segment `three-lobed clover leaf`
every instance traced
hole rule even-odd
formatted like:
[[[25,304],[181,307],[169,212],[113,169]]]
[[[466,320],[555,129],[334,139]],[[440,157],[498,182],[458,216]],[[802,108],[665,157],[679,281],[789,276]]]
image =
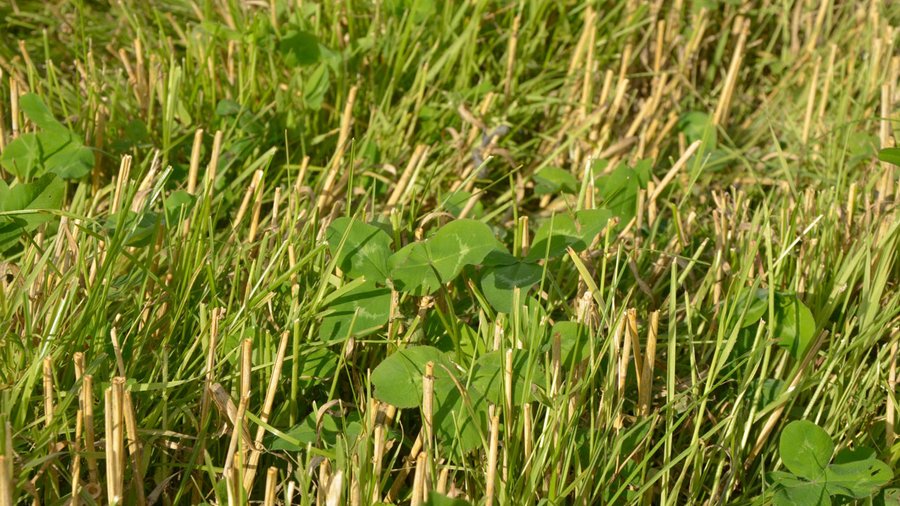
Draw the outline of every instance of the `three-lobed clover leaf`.
[[[829,435],[814,423],[804,420],[796,420],[786,426],[779,439],[779,455],[789,472],[773,472],[771,476],[776,485],[774,500],[775,505],[823,506],[832,504],[830,496],[837,495],[860,499],[868,498],[877,492],[894,477],[888,466],[876,458],[874,451],[866,449],[844,450],[832,459],[834,452],[834,445]]]
[[[0,165],[21,181],[27,181],[50,172],[67,179],[77,179],[86,175],[92,170],[94,163],[94,154],[70,130],[54,118],[52,114],[37,95],[30,93],[19,98],[19,105],[24,113],[41,131],[22,134],[7,146],[0,157]]]
[[[420,295],[432,293],[442,285],[451,281],[458,276],[466,265],[478,265],[493,252],[504,249],[502,244],[498,241],[489,227],[480,221],[467,219],[453,221],[442,227],[432,236],[424,241],[412,243],[399,250],[388,259],[388,268],[395,289]]]

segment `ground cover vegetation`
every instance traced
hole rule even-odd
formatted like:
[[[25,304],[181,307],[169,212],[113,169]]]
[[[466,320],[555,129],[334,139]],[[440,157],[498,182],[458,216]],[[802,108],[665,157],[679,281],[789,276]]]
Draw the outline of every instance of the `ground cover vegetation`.
[[[648,504],[898,504],[897,365],[900,319],[897,119],[900,3],[872,1],[436,1],[162,0],[157,2],[6,0],[0,8],[0,506],[15,504]]]

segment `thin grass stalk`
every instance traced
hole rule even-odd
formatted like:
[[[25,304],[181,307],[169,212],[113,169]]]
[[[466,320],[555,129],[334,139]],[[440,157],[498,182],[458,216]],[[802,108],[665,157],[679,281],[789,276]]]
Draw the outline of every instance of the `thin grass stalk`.
[[[50,356],[43,358],[42,365],[43,395],[44,405],[44,424],[49,433],[53,434],[53,425],[55,413],[55,392],[53,376],[53,362]],[[45,464],[48,468],[47,476],[49,483],[49,487],[51,491],[58,491],[59,487],[58,478],[53,461],[55,458]],[[57,442],[55,437],[51,436],[48,447],[48,456],[53,456],[57,451],[58,447]]]
[[[423,483],[423,495],[427,495],[429,487],[428,481],[430,477],[430,471],[438,459],[434,453],[436,449],[434,440],[433,419],[434,383],[434,363],[430,361],[425,365],[425,373],[423,377],[423,405],[422,414],[423,418],[424,452],[426,468],[426,483]]]
[[[895,329],[894,335],[895,339],[891,346],[888,379],[888,392],[886,406],[885,426],[886,448],[892,448],[896,437],[895,428],[896,413],[897,411],[894,400],[897,389],[897,366],[898,344],[896,337],[900,337],[900,333]]]

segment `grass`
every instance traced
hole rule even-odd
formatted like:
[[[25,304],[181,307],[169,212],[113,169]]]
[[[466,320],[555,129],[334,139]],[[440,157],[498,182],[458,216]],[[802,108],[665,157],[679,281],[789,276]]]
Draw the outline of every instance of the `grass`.
[[[13,0],[0,8],[0,156],[9,157],[16,138],[46,130],[19,105],[32,92],[95,157],[83,177],[43,177],[5,165],[0,174],[10,191],[53,180],[59,187],[59,206],[0,204],[0,409],[7,432],[0,450],[0,503],[80,503],[451,504],[447,496],[479,504],[768,504],[778,489],[769,473],[786,469],[778,436],[791,420],[808,420],[825,429],[839,449],[866,447],[891,468],[898,468],[896,364],[900,327],[898,167],[877,161],[877,149],[894,145],[900,64],[895,43],[900,5],[888,2],[509,2],[313,2],[220,0],[98,3]],[[480,257],[423,293],[378,281],[390,314],[371,328],[361,328],[370,299],[351,299],[349,317],[339,307],[363,285],[344,261],[351,237],[327,232],[341,216],[379,225],[396,251],[464,218],[478,220],[515,255],[524,258],[537,243],[548,248],[536,264],[539,282],[492,294],[483,280],[494,266]],[[412,381],[423,401],[400,409],[383,401],[398,375],[379,386],[373,371],[388,359],[427,345],[441,350]],[[540,226],[572,212],[606,208],[614,217],[581,245],[569,241],[554,259]],[[441,429],[445,421],[472,422],[477,443],[469,452]],[[491,356],[504,377],[487,387],[476,379]],[[451,418],[441,408],[449,390],[460,398]],[[896,501],[896,479],[871,501]],[[328,320],[345,332],[322,333]],[[529,396],[512,398],[520,380]],[[555,324],[578,322],[567,335]]]

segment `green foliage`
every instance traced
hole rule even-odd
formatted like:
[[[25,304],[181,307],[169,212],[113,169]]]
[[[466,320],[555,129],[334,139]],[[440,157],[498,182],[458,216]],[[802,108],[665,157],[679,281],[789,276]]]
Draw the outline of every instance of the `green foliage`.
[[[609,173],[600,176],[595,179],[595,184],[604,207],[619,219],[618,229],[622,230],[635,215],[637,208],[637,198],[639,190],[647,187],[652,164],[651,160],[642,160],[632,168],[623,163]]]
[[[390,289],[376,286],[375,281],[365,281],[355,286],[352,286],[335,298],[328,306],[328,311],[322,321],[319,332],[320,341],[329,342],[345,339],[352,336],[361,336],[373,332],[388,322],[390,312],[391,296]]]
[[[549,352],[551,350],[555,340],[559,338],[560,344],[560,359],[563,366],[570,369],[577,365],[588,358],[590,351],[590,331],[586,325],[577,322],[569,321],[559,321],[554,324],[550,332],[550,339],[546,347]]]
[[[433,491],[430,491],[427,501],[425,502],[425,506],[470,506],[470,503],[462,499],[455,498],[451,498]]]
[[[106,221],[105,226],[107,234],[111,237],[116,237],[120,235],[124,237],[123,244],[130,247],[138,247],[147,246],[152,241],[155,234],[161,224],[161,218],[159,214],[151,211],[142,212],[140,213],[129,210],[125,210],[111,214]]]
[[[708,144],[710,148],[715,148],[717,132],[709,114],[701,111],[690,111],[683,114],[679,120],[678,125],[680,130],[684,133],[687,140],[690,143],[700,140]]]
[[[308,414],[298,425],[285,432],[285,437],[276,435],[267,447],[272,450],[298,452],[305,449],[308,443],[316,447],[333,447],[337,442],[338,438],[343,438],[348,441],[355,441],[363,430],[357,413],[353,413],[349,416],[343,417],[336,416],[330,413],[323,413],[321,418],[317,419],[317,412],[313,411]]]
[[[54,118],[52,114],[37,95],[30,93],[22,96],[19,101],[19,105],[27,117],[41,130],[36,133],[26,133],[9,143],[0,157],[0,166],[21,180],[26,181],[43,176],[46,172],[50,172],[67,179],[78,179],[88,174],[94,166],[94,156],[92,151],[84,146],[77,136]]]
[[[546,195],[560,193],[564,193],[577,194],[579,185],[578,180],[568,171],[555,167],[547,167],[533,174],[532,178],[535,184],[535,195]]]
[[[545,258],[554,258],[564,254],[569,247],[578,252],[582,251],[587,248],[598,234],[604,230],[613,213],[606,209],[579,210],[572,216],[568,214],[556,214],[542,223],[534,236],[531,248],[526,256],[526,260],[533,262]]]
[[[780,346],[788,350],[794,358],[798,359],[802,358],[815,338],[816,324],[811,311],[795,294],[787,292],[774,292],[774,318],[773,327]],[[768,302],[769,292],[763,289],[752,292],[746,289],[740,293],[735,300],[735,310],[737,315],[744,314],[740,325],[746,342],[756,335],[754,326],[759,320],[768,315]],[[750,344],[745,342],[742,347],[747,348]]]
[[[423,241],[409,244],[391,256],[388,260],[392,283],[398,290],[420,294],[432,293],[445,283],[452,281],[462,270],[464,266],[480,264],[491,252],[504,249],[488,226],[476,220],[463,219],[453,221],[442,227],[431,237]]]
[[[321,347],[304,351],[300,357],[301,364],[299,368],[299,378],[313,382],[326,380],[331,378],[337,370],[339,359],[340,357],[335,353],[327,348]]]
[[[438,349],[427,346],[412,346],[396,352],[386,358],[372,371],[371,380],[375,388],[375,395],[378,399],[401,408],[413,408],[421,405],[423,394],[423,378],[428,361],[433,363],[433,397],[435,433],[441,443],[447,447],[467,451],[474,449],[482,443],[481,437],[487,425],[487,404],[484,394],[473,385],[465,389],[465,379],[460,374],[460,368]]]
[[[36,229],[39,225],[52,219],[53,215],[42,211],[59,209],[63,201],[65,190],[65,183],[58,177],[52,174],[47,174],[29,183],[18,183],[11,187],[0,179],[0,254],[9,249],[19,238],[22,234],[31,232]]]
[[[475,362],[472,370],[471,385],[484,394],[487,401],[498,406],[504,401],[505,393],[504,375],[506,370],[506,355],[498,349],[481,355]],[[535,399],[533,389],[541,387],[540,380],[543,376],[543,372],[537,367],[530,366],[530,358],[527,350],[512,350],[512,362],[511,366],[512,378],[512,401],[514,406],[520,406]]]
[[[774,500],[776,505],[814,506],[831,504],[831,497],[836,495],[859,499],[869,498],[894,477],[888,466],[876,458],[874,451],[866,449],[839,452],[833,459],[834,445],[829,435],[814,423],[803,420],[796,420],[787,425],[782,432],[779,441],[779,452],[784,465],[790,472],[773,472],[772,477],[776,486]]]
[[[298,66],[308,66],[318,62],[321,54],[317,37],[313,34],[309,32],[297,29],[291,29],[280,41],[279,46],[279,50],[286,64],[293,67]]]
[[[456,190],[444,199],[444,207],[449,213],[458,218],[468,203],[473,194],[463,190]],[[480,219],[484,214],[484,204],[479,199],[467,215],[475,219]]]
[[[879,160],[898,166],[900,166],[900,148],[893,147],[895,148],[884,148],[878,151],[878,156]]]
[[[499,265],[488,267],[483,274],[480,285],[485,297],[498,312],[512,313],[513,308],[515,288],[519,288],[523,299],[529,288],[539,283],[544,269],[536,263],[513,259],[513,263],[506,265]]]
[[[336,256],[340,268],[351,278],[364,277],[368,280],[381,283],[385,281],[388,275],[387,260],[391,253],[390,247],[392,242],[391,236],[379,228],[348,217],[342,217],[335,220],[327,230],[327,239],[332,255]]]
[[[331,76],[327,65],[320,64],[315,67],[303,81],[303,100],[306,106],[314,110],[318,110],[322,107],[326,94],[329,90],[331,82]]]
[[[164,206],[165,210],[165,224],[170,227],[178,223],[187,216],[193,207],[196,201],[196,197],[183,190],[175,190],[165,200]]]
[[[379,364],[372,372],[372,382],[375,387],[375,394],[378,399],[400,408],[413,408],[421,404],[423,394],[422,379],[425,373],[425,366],[429,361],[434,363],[435,384],[446,381],[455,367],[440,350],[427,346],[413,346],[393,353]]]
[[[838,450],[847,444],[871,447],[892,470],[900,464],[900,442],[885,442],[885,384],[900,308],[897,203],[879,182],[897,150],[881,148],[877,110],[892,46],[881,29],[900,20],[891,1],[867,4],[863,24],[851,2],[830,9],[816,38],[806,28],[817,16],[799,2],[698,1],[663,14],[640,2],[437,2],[430,0],[367,2],[21,2],[0,2],[0,30],[12,43],[0,45],[3,148],[0,159],[0,372],[4,391],[0,424],[11,428],[12,442],[0,437],[13,489],[11,503],[66,504],[75,479],[87,484],[89,461],[114,439],[103,428],[103,395],[112,376],[125,375],[143,458],[126,470],[124,505],[143,487],[151,504],[229,503],[223,471],[229,453],[228,414],[202,395],[209,377],[240,403],[243,339],[252,341],[247,431],[266,433],[253,487],[230,502],[259,504],[268,468],[276,467],[278,495],[302,505],[339,491],[329,502],[411,502],[411,449],[422,428],[420,380],[426,358],[435,362],[435,447],[427,462],[432,487],[448,469],[447,489],[476,504],[487,502],[488,408],[493,404],[501,421],[493,504],[768,504],[777,490],[781,502],[897,504],[897,488],[856,499],[876,489],[854,475],[881,472],[872,452]],[[842,434],[819,479],[809,480],[780,463],[778,434],[754,445],[775,409],[788,421],[814,415]],[[84,353],[83,378],[94,377],[94,450],[75,440],[91,423],[77,415],[81,382],[72,364],[73,352]],[[641,224],[621,233],[637,212],[640,194],[696,141],[702,146],[647,205]],[[660,322],[646,414],[641,408],[634,354],[649,358],[650,314]],[[637,341],[616,332],[624,310],[637,313]],[[506,409],[505,357],[513,352],[512,408]],[[381,460],[375,460],[374,427],[385,428]],[[736,54],[740,15],[752,29]],[[199,162],[197,191],[187,192],[187,174]],[[805,362],[817,332],[832,336]],[[81,448],[82,474],[73,477],[71,452]],[[126,153],[133,161],[127,178],[115,170]],[[391,417],[381,395],[406,406]],[[424,502],[464,505],[434,492]],[[287,346],[282,368],[275,371],[282,335]],[[122,371],[110,336],[114,329],[121,345]],[[815,105],[809,132],[800,132],[810,105]],[[319,205],[328,178],[332,207]],[[233,220],[246,195],[245,220]],[[624,361],[622,344],[638,345]],[[393,367],[407,353],[413,366]],[[817,61],[820,78],[810,101]],[[263,184],[248,192],[256,173]],[[275,400],[263,417],[268,392]]]

